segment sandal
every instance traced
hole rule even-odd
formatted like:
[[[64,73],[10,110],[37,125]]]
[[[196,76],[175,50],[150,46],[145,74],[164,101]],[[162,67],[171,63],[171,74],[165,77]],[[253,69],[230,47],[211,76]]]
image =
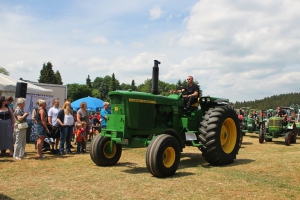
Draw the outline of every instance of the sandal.
[[[16,160],[21,160],[21,158],[19,157],[15,157]]]

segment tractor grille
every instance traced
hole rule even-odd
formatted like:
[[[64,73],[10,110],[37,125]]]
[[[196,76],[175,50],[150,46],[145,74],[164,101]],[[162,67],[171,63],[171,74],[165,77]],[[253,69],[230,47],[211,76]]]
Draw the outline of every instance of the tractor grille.
[[[271,119],[273,120],[269,120],[269,128],[271,126],[276,127],[274,126],[279,127],[281,126],[281,120],[279,119],[273,119],[275,120]]]

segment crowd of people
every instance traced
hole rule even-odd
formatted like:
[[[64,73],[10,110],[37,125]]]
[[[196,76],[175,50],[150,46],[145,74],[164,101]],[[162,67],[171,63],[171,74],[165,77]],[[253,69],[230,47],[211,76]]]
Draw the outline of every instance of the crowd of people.
[[[71,154],[75,153],[70,149],[74,148],[71,143],[72,139],[77,146],[76,152],[77,154],[86,153],[87,141],[92,139],[95,132],[99,133],[102,128],[106,128],[107,115],[110,114],[108,102],[104,102],[103,107],[99,114],[95,113],[90,117],[87,109],[87,105],[84,101],[80,105],[80,109],[75,113],[70,103],[67,98],[61,108],[59,105],[59,101],[56,99],[53,100],[53,106],[47,111],[46,107],[47,105],[46,100],[40,99],[36,102],[36,106],[32,111],[32,117],[37,135],[36,148],[37,158],[45,158],[43,147],[47,143],[51,145],[51,152],[58,155]],[[24,112],[26,98],[18,98],[16,101],[16,106],[13,110],[13,104],[14,99],[10,97],[5,98],[3,95],[0,99],[0,144],[1,156],[4,156],[7,150],[9,150],[12,157],[17,160],[21,160],[27,158],[25,150],[26,144],[26,133],[27,127],[21,126],[20,125],[27,122],[28,112]]]

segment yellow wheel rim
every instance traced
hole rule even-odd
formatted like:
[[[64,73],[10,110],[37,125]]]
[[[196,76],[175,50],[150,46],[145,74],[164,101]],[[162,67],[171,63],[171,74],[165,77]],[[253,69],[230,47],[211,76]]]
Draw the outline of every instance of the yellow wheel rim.
[[[225,153],[230,154],[233,150],[236,144],[237,136],[236,124],[235,123],[232,118],[227,118],[224,122],[221,129],[220,140],[222,148]]]
[[[175,160],[175,151],[172,147],[168,147],[164,152],[164,154],[163,163],[165,167],[169,168],[174,164]]]
[[[114,157],[116,154],[117,149],[116,144],[113,145],[113,149],[111,153],[110,150],[110,141],[107,141],[104,146],[103,149],[103,153],[105,157],[110,159]]]

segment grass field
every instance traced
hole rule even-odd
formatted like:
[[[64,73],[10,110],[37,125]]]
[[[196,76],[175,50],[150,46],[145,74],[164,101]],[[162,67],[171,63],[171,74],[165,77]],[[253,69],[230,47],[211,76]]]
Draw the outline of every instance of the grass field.
[[[145,159],[146,148],[130,149],[123,149],[122,155],[118,165],[111,167],[98,167],[91,160],[89,154],[59,156],[48,154],[46,159],[36,159],[33,144],[27,144],[26,151],[29,159],[16,161],[9,157],[0,157],[0,199],[300,199],[300,140],[298,136],[298,143],[288,146],[284,146],[284,138],[279,138],[270,143],[258,144],[258,134],[247,134],[244,138],[244,142],[234,163],[230,165],[218,167],[209,165],[202,157],[198,148],[190,147],[185,148],[182,154],[179,168],[174,176],[167,178],[155,178],[146,170]]]

